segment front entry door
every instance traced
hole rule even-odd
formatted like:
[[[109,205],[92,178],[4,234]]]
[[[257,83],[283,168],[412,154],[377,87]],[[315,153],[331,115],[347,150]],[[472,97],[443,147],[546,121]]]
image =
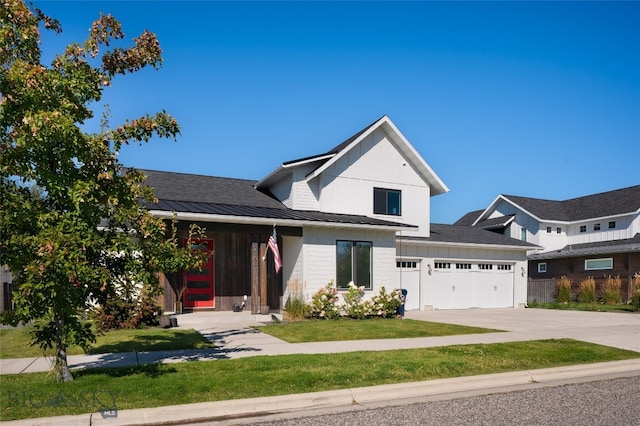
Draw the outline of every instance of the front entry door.
[[[213,240],[192,240],[191,245],[191,250],[201,250],[209,253],[208,260],[202,265],[200,269],[192,269],[184,271],[185,290],[183,296],[184,308],[212,308],[215,306],[214,301],[214,273],[213,250]]]

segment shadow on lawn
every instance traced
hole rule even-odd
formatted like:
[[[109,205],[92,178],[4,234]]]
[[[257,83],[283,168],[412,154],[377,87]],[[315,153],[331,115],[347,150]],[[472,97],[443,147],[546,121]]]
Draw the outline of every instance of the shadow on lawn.
[[[88,354],[100,354],[130,352],[161,351],[179,349],[201,349],[211,347],[209,343],[198,333],[176,330],[171,335],[159,330],[157,333],[136,336],[118,342],[108,343],[104,343],[93,347],[89,350]]]
[[[105,349],[114,351],[110,353],[105,353],[92,355],[78,363],[73,363],[70,367],[85,375],[87,371],[99,371],[103,369],[113,369],[130,368],[137,369],[148,366],[156,366],[148,368],[159,368],[159,371],[165,371],[158,366],[180,362],[208,361],[230,359],[232,354],[236,354],[248,352],[256,352],[251,355],[259,355],[261,349],[250,345],[230,347],[225,347],[227,338],[232,335],[261,333],[252,329],[232,329],[221,332],[217,331],[203,334],[208,341],[215,343],[215,347],[176,349],[166,350],[135,350],[140,341],[156,339],[154,336],[142,336],[136,339],[111,345],[100,345],[100,353]],[[150,348],[160,347],[153,344],[145,347]]]

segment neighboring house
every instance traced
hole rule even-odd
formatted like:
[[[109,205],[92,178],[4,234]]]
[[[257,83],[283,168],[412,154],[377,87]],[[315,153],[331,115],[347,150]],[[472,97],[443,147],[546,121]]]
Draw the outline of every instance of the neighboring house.
[[[147,184],[154,188],[158,203],[148,207],[154,215],[167,219],[177,218],[179,238],[186,238],[188,225],[197,223],[206,229],[207,237],[197,248],[211,251],[210,262],[202,270],[164,276],[166,288],[165,309],[172,310],[177,288],[187,287],[182,297],[184,309],[232,310],[234,304],[245,303],[255,313],[281,310],[286,299],[288,283],[296,281],[304,285],[308,297],[331,281],[345,291],[350,281],[365,287],[369,296],[382,287],[408,289],[406,309],[456,309],[478,307],[522,307],[526,302],[527,251],[538,247],[532,244],[470,227],[430,224],[430,197],[447,192],[447,187],[386,115],[326,153],[283,163],[261,181],[255,181],[146,170]],[[283,268],[276,272],[272,254],[266,248],[275,225]]]
[[[529,277],[535,280],[567,276],[572,279],[576,291],[580,281],[588,277],[601,281],[607,276],[619,276],[623,279],[622,298],[628,300],[632,293],[631,279],[636,273],[640,273],[640,185],[562,201],[556,201],[500,194],[486,209],[469,213],[455,223],[488,230],[535,244],[542,248],[529,254]]]

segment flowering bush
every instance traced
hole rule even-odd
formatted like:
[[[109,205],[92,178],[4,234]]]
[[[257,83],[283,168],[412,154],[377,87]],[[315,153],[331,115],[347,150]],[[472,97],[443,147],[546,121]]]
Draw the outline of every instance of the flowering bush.
[[[309,314],[312,318],[325,319],[335,319],[340,317],[340,311],[337,303],[339,299],[336,287],[333,284],[333,282],[329,282],[326,286],[318,290],[311,298],[309,309]]]
[[[344,302],[344,310],[348,316],[354,319],[363,319],[372,314],[373,310],[372,304],[370,300],[363,300],[364,292],[364,286],[357,287],[353,282],[350,282],[348,291],[343,294]]]
[[[384,318],[392,318],[396,316],[397,310],[403,303],[401,291],[396,289],[388,293],[383,285],[378,294],[373,296],[371,300],[373,313],[375,315]]]

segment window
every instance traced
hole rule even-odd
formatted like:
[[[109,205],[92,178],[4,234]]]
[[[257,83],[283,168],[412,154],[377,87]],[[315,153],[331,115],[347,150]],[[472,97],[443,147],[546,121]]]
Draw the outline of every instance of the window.
[[[562,229],[559,227],[556,228],[556,233],[559,234],[563,233],[562,232]]]
[[[346,289],[351,281],[358,286],[363,286],[367,289],[372,289],[372,283],[371,275],[372,267],[372,242],[352,241],[337,241],[336,246],[336,261],[337,269],[336,273],[337,283],[337,288]]]
[[[495,266],[497,266],[497,270],[508,271],[512,270],[511,269],[511,265],[503,264],[499,264]]]
[[[580,232],[582,233],[586,232],[587,227],[585,226],[587,225],[581,225],[580,228]]]
[[[616,222],[614,221],[610,221],[608,224],[608,228],[611,229],[615,229],[616,227]]]
[[[601,224],[599,223],[595,224],[594,223],[593,230],[595,231],[599,231],[601,228]]]
[[[547,234],[548,233],[551,233],[552,231],[552,227],[548,226],[546,229]]]
[[[397,190],[378,188],[374,188],[374,214],[379,214],[401,216],[401,191]]]
[[[491,264],[478,264],[478,268],[481,270],[491,270],[493,269],[493,265]]]
[[[527,232],[526,228],[522,228],[521,231],[521,240],[526,242],[527,240]]]
[[[435,265],[435,269],[449,269],[451,268],[451,264],[450,263],[440,262],[435,262],[434,265]]]
[[[402,268],[402,269],[406,268],[415,269],[417,266],[417,262],[415,261],[397,261],[396,264],[397,268]]]
[[[585,270],[598,270],[613,269],[613,258],[603,258],[601,259],[589,259],[585,260]]]
[[[537,265],[538,273],[543,273],[547,272],[547,264],[546,262],[544,263],[538,263]]]
[[[461,269],[470,270],[471,268],[471,264],[467,263],[456,263],[456,269]]]

